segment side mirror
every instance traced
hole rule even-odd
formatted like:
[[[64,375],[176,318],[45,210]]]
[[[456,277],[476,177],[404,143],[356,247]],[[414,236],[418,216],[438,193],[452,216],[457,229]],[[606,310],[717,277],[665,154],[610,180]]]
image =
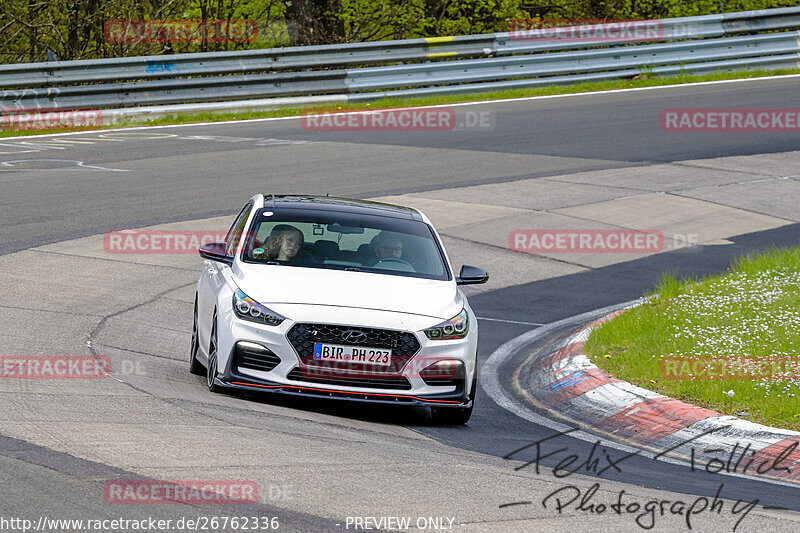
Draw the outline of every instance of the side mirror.
[[[461,268],[460,273],[456,280],[457,285],[480,284],[486,283],[489,278],[489,274],[483,269],[470,265],[464,264]]]
[[[226,246],[224,242],[218,242],[214,243],[208,243],[201,246],[198,250],[199,254],[204,258],[223,263],[231,266],[233,262],[233,257],[226,255],[225,250],[226,250]]]

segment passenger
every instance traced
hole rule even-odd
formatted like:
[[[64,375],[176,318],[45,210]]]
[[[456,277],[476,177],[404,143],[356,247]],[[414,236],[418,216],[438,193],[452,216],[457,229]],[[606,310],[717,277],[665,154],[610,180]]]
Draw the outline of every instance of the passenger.
[[[256,248],[253,252],[253,258],[265,261],[295,261],[304,258],[301,253],[304,242],[304,235],[299,229],[293,226],[285,224],[278,224],[272,230],[262,247]]]

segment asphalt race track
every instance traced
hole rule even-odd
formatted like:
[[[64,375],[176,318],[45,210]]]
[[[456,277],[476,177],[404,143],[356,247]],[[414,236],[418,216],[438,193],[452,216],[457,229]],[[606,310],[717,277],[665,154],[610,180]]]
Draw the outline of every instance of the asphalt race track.
[[[781,108],[799,100],[797,77],[454,106],[459,123],[453,131],[357,132],[307,131],[297,118],[0,139],[0,281],[2,285],[0,355],[107,354],[118,370],[111,379],[87,383],[0,379],[0,517],[111,519],[242,516],[279,517],[281,531],[354,531],[353,517],[424,517],[422,530],[453,528],[460,531],[626,531],[649,527],[639,512],[590,512],[541,500],[567,485],[584,495],[594,482],[601,484],[594,502],[613,503],[621,490],[637,500],[709,501],[690,518],[673,511],[653,516],[655,531],[800,531],[800,492],[795,486],[689,470],[688,466],[634,455],[618,468],[590,468],[591,458],[621,457],[625,445],[561,437],[551,455],[535,462],[535,446],[505,459],[512,452],[555,433],[550,427],[518,416],[493,401],[492,390],[480,387],[472,420],[464,427],[433,426],[424,410],[376,408],[246,395],[212,395],[187,369],[193,290],[202,262],[197,255],[113,254],[103,247],[102,233],[137,228],[224,230],[253,193],[302,193],[383,199],[420,207],[441,231],[453,262],[483,265],[493,277],[489,284],[468,294],[480,321],[479,363],[483,363],[505,342],[542,325],[640,297],[666,271],[692,277],[723,271],[738,254],[800,242],[800,134],[783,132],[733,133],[666,133],[658,126],[661,110],[672,108]],[[508,250],[508,235],[514,228],[659,228],[665,235],[664,251],[654,254],[519,254]],[[116,505],[104,502],[103,487],[108,480],[255,480],[258,504]],[[498,369],[496,380],[503,388],[526,356],[569,332],[565,327],[521,351]],[[588,467],[565,479],[550,470],[570,453],[586,461]],[[709,511],[715,495],[726,500],[721,512]],[[373,529],[400,529],[385,521]]]

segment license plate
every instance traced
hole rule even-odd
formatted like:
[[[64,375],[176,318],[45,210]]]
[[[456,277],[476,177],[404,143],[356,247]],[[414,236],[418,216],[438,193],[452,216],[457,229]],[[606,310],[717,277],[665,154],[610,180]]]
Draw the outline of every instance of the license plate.
[[[325,344],[318,343],[314,345],[314,359],[322,361],[334,361],[358,363],[379,366],[389,366],[391,361],[391,350],[371,347],[364,347],[343,345]]]

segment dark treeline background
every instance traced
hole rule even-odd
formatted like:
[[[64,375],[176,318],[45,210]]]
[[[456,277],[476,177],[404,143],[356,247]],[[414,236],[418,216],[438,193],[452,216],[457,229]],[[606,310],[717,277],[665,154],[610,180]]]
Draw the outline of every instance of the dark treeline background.
[[[53,59],[63,60],[272,47],[277,46],[322,44],[484,33],[507,31],[513,19],[652,19],[782,7],[796,4],[796,0],[421,0],[0,0],[0,63],[38,62]],[[106,21],[121,19],[144,20],[233,20],[248,19],[256,22],[259,28],[258,38],[250,42],[136,42],[116,43],[106,40],[103,29]]]

